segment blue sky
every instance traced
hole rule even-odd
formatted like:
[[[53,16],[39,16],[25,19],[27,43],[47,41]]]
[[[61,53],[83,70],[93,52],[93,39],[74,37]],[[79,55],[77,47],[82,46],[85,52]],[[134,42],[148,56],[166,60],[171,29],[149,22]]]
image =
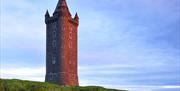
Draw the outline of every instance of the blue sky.
[[[117,88],[128,89],[132,91],[178,91],[180,88],[180,0],[67,0],[68,5],[73,17],[77,11],[80,18],[80,24],[78,32],[79,44],[78,54],[79,68],[79,80],[81,85],[98,85],[113,88]],[[1,25],[0,42],[1,42],[0,46],[1,78],[15,78],[39,81],[44,81],[45,71],[45,30],[44,15],[46,10],[48,9],[52,15],[58,0],[1,0],[1,17],[0,21]]]

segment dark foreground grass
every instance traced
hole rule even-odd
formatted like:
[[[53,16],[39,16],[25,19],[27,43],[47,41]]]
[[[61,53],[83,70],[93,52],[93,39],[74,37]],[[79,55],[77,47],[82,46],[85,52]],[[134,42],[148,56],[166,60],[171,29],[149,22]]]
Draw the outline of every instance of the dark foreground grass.
[[[0,79],[0,91],[126,91],[124,90],[108,89],[101,87],[95,86],[79,87],[69,87],[61,86],[54,84],[47,83],[45,82],[41,82],[27,81],[14,79],[10,80],[4,79]]]

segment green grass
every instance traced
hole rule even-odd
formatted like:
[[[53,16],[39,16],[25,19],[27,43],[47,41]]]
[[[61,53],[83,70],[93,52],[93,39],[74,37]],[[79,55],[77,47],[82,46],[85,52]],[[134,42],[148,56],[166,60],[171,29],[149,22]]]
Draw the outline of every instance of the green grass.
[[[125,90],[121,90],[111,89],[107,89],[102,87],[94,86],[78,87],[71,87],[61,86],[54,84],[43,82],[38,82],[30,81],[20,80],[14,79],[10,80],[6,79],[0,79],[0,91],[127,91]]]

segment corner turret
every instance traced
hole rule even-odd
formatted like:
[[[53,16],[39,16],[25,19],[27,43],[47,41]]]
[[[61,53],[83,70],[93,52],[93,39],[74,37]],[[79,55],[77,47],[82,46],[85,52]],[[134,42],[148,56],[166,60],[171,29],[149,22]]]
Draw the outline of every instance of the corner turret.
[[[47,9],[45,16],[45,18],[49,18],[50,16],[49,12],[48,11]]]
[[[79,17],[77,13],[77,11],[74,18],[74,20],[79,21]]]
[[[45,16],[45,23],[47,23],[47,22],[50,17],[48,10],[47,9]]]

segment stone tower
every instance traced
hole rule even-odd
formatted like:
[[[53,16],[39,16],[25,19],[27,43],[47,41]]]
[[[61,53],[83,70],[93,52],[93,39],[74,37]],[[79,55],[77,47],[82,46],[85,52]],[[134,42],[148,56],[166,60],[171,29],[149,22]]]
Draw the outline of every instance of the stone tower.
[[[66,0],[59,0],[56,8],[53,14],[53,16],[50,16],[48,10],[45,15],[46,31],[46,75],[45,80],[46,82],[55,83],[60,85],[69,86],[77,86],[79,85],[78,81],[77,62],[77,35],[79,22],[79,18],[77,14],[77,12],[74,18],[72,18],[67,5]]]

